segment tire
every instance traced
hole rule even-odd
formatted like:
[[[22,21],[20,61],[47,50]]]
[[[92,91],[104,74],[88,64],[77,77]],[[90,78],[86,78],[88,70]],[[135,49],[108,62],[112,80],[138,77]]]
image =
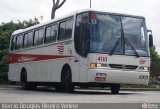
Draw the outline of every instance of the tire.
[[[71,70],[69,69],[64,69],[62,73],[61,84],[61,90],[62,90],[66,92],[70,93],[74,92],[74,85],[72,84],[71,75]]]
[[[61,84],[59,84],[55,86],[55,90],[58,92],[62,92],[63,90]]]
[[[23,90],[35,90],[36,89],[36,85],[32,84],[33,83],[28,83],[27,80],[27,72],[24,70],[23,69],[21,76],[21,86]]]
[[[114,94],[118,94],[120,89],[120,84],[112,84],[111,87],[111,93]]]

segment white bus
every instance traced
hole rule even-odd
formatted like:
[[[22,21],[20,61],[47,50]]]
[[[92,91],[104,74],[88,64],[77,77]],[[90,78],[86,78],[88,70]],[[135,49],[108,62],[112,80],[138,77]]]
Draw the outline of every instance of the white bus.
[[[41,85],[49,85],[54,86],[58,90],[70,92],[74,92],[74,86],[87,87],[91,86],[94,87],[104,87],[108,86],[111,87],[111,92],[115,94],[119,92],[120,88],[120,84],[138,84],[147,85],[149,80],[150,56],[149,50],[149,46],[152,45],[152,37],[148,36],[144,17],[121,14],[115,13],[110,13],[88,9],[75,12],[60,18],[51,20],[50,22],[45,23],[36,25],[25,29],[21,29],[14,32],[11,37],[9,55],[9,71],[8,75],[10,81],[19,82],[21,83],[23,89],[33,89]],[[151,41],[149,44],[149,38]]]

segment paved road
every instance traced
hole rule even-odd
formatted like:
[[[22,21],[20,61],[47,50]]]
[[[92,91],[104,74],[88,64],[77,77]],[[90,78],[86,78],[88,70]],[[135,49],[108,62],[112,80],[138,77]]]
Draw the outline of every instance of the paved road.
[[[150,103],[160,103],[160,92],[158,91],[119,91],[121,92],[117,95],[112,95],[109,90],[84,90],[76,89],[75,93],[72,94],[57,92],[56,93],[54,89],[40,88],[35,91],[25,91],[18,87],[8,87],[6,88],[0,88],[0,102],[13,103],[45,103],[69,103],[145,103],[143,102]]]

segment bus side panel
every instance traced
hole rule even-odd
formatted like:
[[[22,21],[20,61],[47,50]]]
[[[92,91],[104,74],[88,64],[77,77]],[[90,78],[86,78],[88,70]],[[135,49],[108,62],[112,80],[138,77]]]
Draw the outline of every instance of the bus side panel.
[[[20,79],[22,68],[24,68],[26,70],[27,74],[27,81],[41,81],[41,70],[42,72],[41,62],[32,60],[32,59],[36,59],[37,57],[37,55],[41,55],[41,48],[36,48],[38,49],[29,49],[24,51],[16,52],[17,53],[13,55],[19,55],[15,57],[15,61],[16,59],[17,61],[16,63],[12,63],[14,64],[9,66],[11,66],[10,70],[13,70],[13,71],[14,72],[12,76],[14,75],[15,81],[20,81]],[[9,71],[11,72],[12,72],[12,71]]]
[[[16,81],[15,77],[16,79],[15,74],[16,65],[14,64],[9,64],[9,66],[8,79],[11,81]]]
[[[57,54],[58,56],[62,56],[64,58],[58,59],[56,61],[56,69],[55,67],[56,71],[56,81],[59,82],[61,81],[61,73],[62,69],[65,64],[68,64],[71,69],[72,77],[72,82],[79,82],[79,61],[77,62],[74,61],[79,59],[76,58],[79,58],[75,55],[74,50],[73,41],[65,41],[67,42],[63,42],[64,46],[64,50],[63,54],[61,54],[59,53],[57,48],[54,48],[57,50]],[[59,46],[58,44],[57,46]]]
[[[42,68],[43,66],[42,73],[42,81],[47,82],[55,82],[60,81],[59,78],[58,76],[57,78],[57,72],[58,74],[61,70],[62,69],[58,69],[57,66],[57,60],[60,60],[56,57],[58,57],[57,45],[53,44],[49,44],[49,45],[44,46],[42,50],[42,54],[46,59],[47,60],[43,60],[42,63]]]
[[[72,82],[79,82],[80,81],[80,77],[78,76],[80,76],[79,72],[80,64],[80,57],[76,54],[75,49],[74,43],[72,40],[72,43],[70,47],[72,54],[71,52],[71,56],[74,56],[70,59],[72,60],[69,62],[71,68],[72,74]]]

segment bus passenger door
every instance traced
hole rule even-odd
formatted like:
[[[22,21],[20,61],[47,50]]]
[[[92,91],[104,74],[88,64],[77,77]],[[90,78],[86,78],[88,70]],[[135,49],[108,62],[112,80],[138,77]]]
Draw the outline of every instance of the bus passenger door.
[[[75,37],[74,42],[75,40],[75,46],[76,52],[79,56],[80,57],[79,60],[79,82],[87,82],[88,80],[88,76],[87,72],[88,66],[87,60],[89,59],[87,59],[89,44],[90,28],[89,17],[89,13],[87,12],[83,12],[85,13],[81,13],[76,16],[76,22],[75,33]]]

